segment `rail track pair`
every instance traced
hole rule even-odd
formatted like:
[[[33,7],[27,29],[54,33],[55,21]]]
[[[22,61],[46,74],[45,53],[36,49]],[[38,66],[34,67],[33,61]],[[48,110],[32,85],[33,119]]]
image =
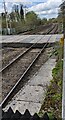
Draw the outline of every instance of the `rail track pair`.
[[[36,61],[39,57],[41,54],[45,49],[48,43],[48,42],[52,36],[53,35],[51,35],[44,46],[37,52],[39,53],[36,53],[35,57],[34,55],[34,58],[26,68],[23,73],[23,75],[22,73],[20,77],[15,84],[9,92],[5,97],[2,102],[1,101],[0,107],[3,107],[6,103],[10,97],[16,89],[20,82],[21,80],[22,82],[22,80],[25,76],[27,73],[31,68]],[[35,45],[36,44],[38,43],[34,43],[34,44],[30,46],[27,50],[20,54],[8,64],[3,68],[2,69],[0,72],[1,73],[5,73],[5,70],[6,72],[8,68],[8,71],[10,67],[16,63],[17,65],[17,61],[21,59],[19,58],[23,58],[24,55],[25,57],[27,53],[32,50]],[[55,29],[54,33],[56,30],[56,28],[53,29]],[[41,38],[40,41],[42,38],[41,36]],[[38,41],[37,40],[37,42],[38,42]]]

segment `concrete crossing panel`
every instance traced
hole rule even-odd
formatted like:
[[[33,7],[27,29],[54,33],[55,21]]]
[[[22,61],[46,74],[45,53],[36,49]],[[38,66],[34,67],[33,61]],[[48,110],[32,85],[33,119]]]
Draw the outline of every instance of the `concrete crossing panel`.
[[[34,37],[36,38],[29,43],[38,43],[42,38],[43,37],[45,36],[43,35],[38,35]]]
[[[63,37],[63,34],[51,34],[51,35],[10,35],[10,36],[8,35],[8,36],[2,36],[2,41],[0,41],[0,43],[17,43],[18,42],[18,43],[46,43],[49,40],[49,42],[52,42],[52,43],[56,41],[59,41],[61,37],[62,38]],[[1,37],[1,36],[0,36]],[[49,39],[50,39],[50,40]]]
[[[37,43],[46,43],[51,36],[52,35],[46,35],[42,37],[42,39]]]

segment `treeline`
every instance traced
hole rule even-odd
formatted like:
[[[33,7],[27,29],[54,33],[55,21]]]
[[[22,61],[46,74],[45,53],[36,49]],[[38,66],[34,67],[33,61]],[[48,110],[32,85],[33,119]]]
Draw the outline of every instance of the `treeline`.
[[[15,21],[13,20],[17,21],[16,22],[23,19],[24,17],[23,5],[19,4],[21,5],[13,5],[11,13],[8,13],[7,10],[3,13],[1,13],[2,19],[5,19],[7,16],[7,20]]]
[[[62,29],[62,33],[64,33],[65,35],[64,30],[65,32],[65,1],[63,0],[61,5],[59,7],[58,15],[57,20],[59,24],[59,27],[62,27],[59,29]]]
[[[44,25],[52,23],[57,22],[57,19],[54,18],[47,20],[47,18],[45,18],[41,19],[36,13],[32,11],[26,12],[27,11],[27,7],[25,6],[24,8],[24,6],[20,4],[21,5],[13,5],[11,13],[6,13],[8,12],[2,13],[1,12],[2,22],[2,29],[5,29],[10,28],[10,30],[14,28],[15,30],[15,34],[21,33],[27,31],[34,29],[38,28],[37,27],[37,26]]]
[[[62,20],[63,26],[63,30],[64,36],[65,38],[65,2],[64,0],[60,6],[59,18],[63,19]]]

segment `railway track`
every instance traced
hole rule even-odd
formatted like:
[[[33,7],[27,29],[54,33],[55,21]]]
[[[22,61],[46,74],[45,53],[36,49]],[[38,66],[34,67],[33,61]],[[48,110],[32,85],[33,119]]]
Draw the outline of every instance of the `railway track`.
[[[46,27],[48,28],[43,28],[41,32],[41,28],[40,30],[38,30],[39,28],[36,30],[29,31],[22,33],[23,35],[34,34],[46,35],[47,34],[54,34],[52,33],[56,34],[58,31],[58,25],[57,24],[53,24],[53,25]],[[57,31],[57,32],[56,33],[56,31]]]
[[[11,48],[8,47],[7,48],[3,48],[2,51],[2,68],[3,68],[8,64],[14,59],[15,59],[15,57],[26,50],[27,48],[24,47],[20,48],[13,48],[9,47]]]
[[[41,25],[36,27],[35,29],[27,30],[21,33],[24,35],[33,34],[41,34],[41,32],[42,30],[45,35],[46,32],[44,31],[48,31],[48,27],[49,29],[52,25],[53,24],[49,24],[45,25]],[[19,34],[21,34],[20,32]]]
[[[8,85],[4,86],[3,85],[3,89],[5,92],[5,96],[3,93],[3,100],[1,104],[0,105],[1,107],[5,104],[16,89],[19,84],[25,76],[27,73],[31,68],[41,54],[43,52],[44,52],[45,49],[49,40],[51,39],[49,38],[47,42],[43,47],[44,48],[39,49],[38,48],[36,52],[36,49],[35,52],[31,52],[34,51],[34,49],[32,47],[36,44],[34,44],[24,52],[18,56],[10,63],[6,66],[0,71],[1,72],[3,73],[3,84],[5,85],[6,81],[8,83],[6,84]],[[9,85],[9,79],[11,81]]]
[[[11,65],[7,67],[9,68],[5,70],[1,73],[3,73],[2,76],[2,82],[3,86],[2,89],[3,99],[4,99],[13,86],[14,86],[20,77],[22,74],[23,76],[23,74],[26,70],[28,67],[32,62],[40,50],[38,49],[37,48],[37,52],[33,52],[34,49],[29,50],[27,53],[26,52],[23,56],[23,57],[18,58],[17,61],[16,61]],[[5,89],[5,93],[4,95],[4,91]],[[12,82],[7,82],[10,81]]]
[[[34,45],[32,45],[27,49],[22,52],[24,53],[19,54],[19,55],[9,62],[9,64],[8,64],[1,69],[3,70],[0,70],[0,73],[7,69],[9,67],[21,57],[24,55],[36,45],[39,40],[35,43],[32,44]],[[42,38],[41,36],[41,38],[40,41]]]
[[[50,32],[50,34],[56,34],[57,33],[58,25],[56,24]]]

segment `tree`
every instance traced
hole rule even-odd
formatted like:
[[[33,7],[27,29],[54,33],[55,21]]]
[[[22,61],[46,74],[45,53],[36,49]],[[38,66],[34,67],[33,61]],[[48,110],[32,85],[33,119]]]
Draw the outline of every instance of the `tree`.
[[[41,22],[43,25],[47,23],[47,18],[43,18],[41,21]]]
[[[63,25],[64,37],[65,39],[65,0],[60,6],[60,11],[59,15],[62,16],[63,21]]]
[[[14,21],[15,20],[15,16],[13,11],[12,13],[11,11],[10,16],[11,21]]]
[[[19,13],[19,5],[14,4],[12,8],[12,12],[10,14],[12,19],[14,20],[14,17],[16,22],[19,21],[20,18]]]
[[[29,11],[26,15],[26,22],[30,24],[28,25],[34,26],[38,24],[38,18],[37,14],[35,14],[32,10],[30,13]]]
[[[20,12],[21,20],[25,18],[24,17],[23,5],[21,5],[20,10]]]

